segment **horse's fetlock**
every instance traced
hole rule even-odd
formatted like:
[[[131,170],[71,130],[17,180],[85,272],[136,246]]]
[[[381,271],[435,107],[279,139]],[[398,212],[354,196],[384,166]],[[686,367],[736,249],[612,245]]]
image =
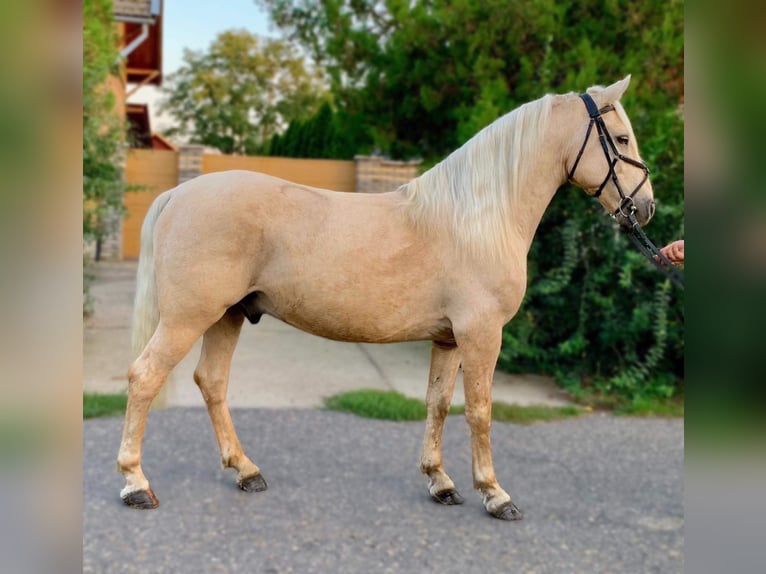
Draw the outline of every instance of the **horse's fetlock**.
[[[223,468],[232,468],[239,469],[239,458],[235,455],[226,453],[228,454],[222,454],[221,463]]]
[[[119,455],[116,461],[116,466],[118,471],[122,474],[133,472],[140,464],[140,459],[135,456],[127,456]]]

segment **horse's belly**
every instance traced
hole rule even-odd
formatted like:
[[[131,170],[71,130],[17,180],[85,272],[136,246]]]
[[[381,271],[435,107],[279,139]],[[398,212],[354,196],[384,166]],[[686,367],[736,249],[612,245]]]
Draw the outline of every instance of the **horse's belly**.
[[[390,304],[359,301],[323,301],[321,297],[313,298],[297,297],[293,300],[285,300],[259,291],[256,301],[259,310],[304,331],[333,340],[352,342],[382,343],[421,340],[436,340],[451,341],[453,337],[450,321],[425,305],[415,312],[409,305],[394,306]]]

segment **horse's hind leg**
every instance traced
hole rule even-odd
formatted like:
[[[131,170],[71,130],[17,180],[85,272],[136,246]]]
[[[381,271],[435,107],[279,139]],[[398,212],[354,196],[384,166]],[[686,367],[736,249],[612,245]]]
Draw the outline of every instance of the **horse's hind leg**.
[[[126,483],[120,494],[125,504],[138,508],[155,508],[159,503],[141,469],[141,453],[142,443],[148,411],[153,400],[157,395],[168,375],[187,353],[204,329],[197,330],[189,327],[171,327],[160,321],[157,329],[142,353],[131,366],[128,373],[128,399],[121,443],[117,461],[118,470],[125,476]]]
[[[232,308],[216,323],[205,332],[200,360],[194,374],[194,379],[198,386],[206,403],[208,411],[218,442],[224,468],[234,468],[238,471],[237,482],[240,489],[250,492],[266,490],[267,486],[258,468],[243,452],[231,418],[226,399],[231,361],[240,333],[244,317],[241,311]]]
[[[450,407],[456,377],[460,362],[460,358],[456,347],[433,342],[428,388],[426,397],[427,409],[426,427],[420,465],[421,471],[429,477],[429,492],[434,500],[447,505],[462,504],[464,500],[456,490],[453,482],[443,469],[441,442],[444,423]]]

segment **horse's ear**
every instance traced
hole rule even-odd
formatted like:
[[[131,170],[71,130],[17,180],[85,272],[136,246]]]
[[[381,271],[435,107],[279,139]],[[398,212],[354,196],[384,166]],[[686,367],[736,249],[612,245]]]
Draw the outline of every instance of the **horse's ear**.
[[[631,76],[629,73],[625,78],[607,87],[599,89],[597,88],[592,88],[588,90],[598,105],[601,107],[617,102],[628,88],[630,82]]]

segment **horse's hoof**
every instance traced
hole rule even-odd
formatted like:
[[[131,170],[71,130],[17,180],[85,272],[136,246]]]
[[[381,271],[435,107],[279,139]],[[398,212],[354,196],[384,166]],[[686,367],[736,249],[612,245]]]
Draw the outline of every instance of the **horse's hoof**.
[[[433,500],[441,504],[446,505],[459,505],[464,503],[464,498],[454,489],[448,489],[431,495]]]
[[[268,486],[261,474],[256,474],[237,481],[237,485],[242,491],[249,492],[259,492],[267,490]]]
[[[139,509],[153,509],[159,506],[159,501],[151,489],[152,488],[130,492],[122,498],[123,502],[128,506]]]
[[[509,501],[497,508],[494,512],[490,512],[491,515],[498,519],[510,521],[521,520],[524,516],[522,512],[513,502]]]

